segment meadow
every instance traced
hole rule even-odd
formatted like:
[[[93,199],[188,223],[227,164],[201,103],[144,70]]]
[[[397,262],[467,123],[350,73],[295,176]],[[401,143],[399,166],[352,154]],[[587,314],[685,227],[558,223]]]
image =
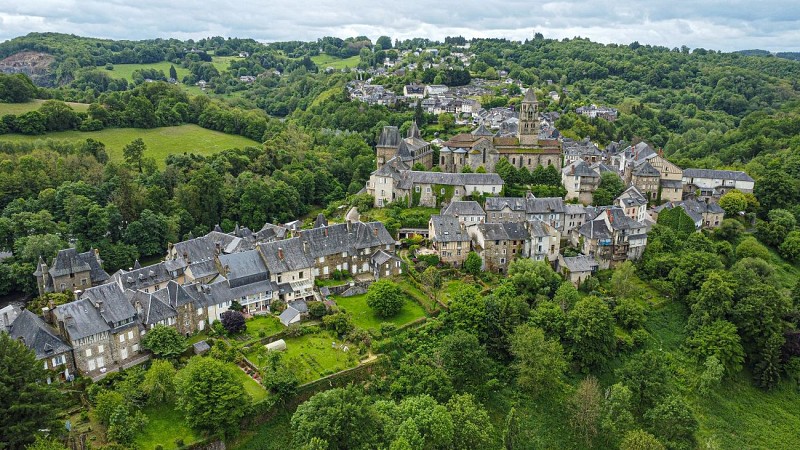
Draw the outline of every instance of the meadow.
[[[360,61],[360,56],[354,56],[344,59],[325,54],[321,54],[311,57],[311,58],[314,63],[323,70],[328,67],[332,67],[333,69],[340,70],[346,68],[355,68]]]
[[[12,134],[0,136],[0,140],[15,142],[29,142],[52,139],[56,140],[81,141],[91,138],[104,143],[110,160],[117,162],[123,161],[123,147],[137,138],[141,138],[147,146],[145,157],[154,157],[159,168],[164,168],[166,157],[171,154],[194,153],[199,155],[208,156],[227,149],[251,146],[259,147],[260,143],[243,137],[205,129],[193,124],[179,126],[148,129],[120,128],[111,128],[93,132],[68,131],[48,133],[44,135],[35,136]]]
[[[26,103],[4,103],[0,102],[0,116],[9,114],[18,115],[31,111],[38,110],[46,100],[41,100],[37,99]],[[68,105],[77,112],[87,112],[89,105],[84,103],[67,102]]]
[[[339,308],[345,311],[351,315],[354,324],[359,328],[373,330],[377,331],[382,323],[391,323],[397,326],[401,326],[405,324],[421,318],[425,316],[425,312],[420,305],[410,298],[405,299],[402,308],[398,314],[390,318],[380,318],[375,315],[373,310],[366,304],[366,294],[347,297],[336,297],[335,300]]]

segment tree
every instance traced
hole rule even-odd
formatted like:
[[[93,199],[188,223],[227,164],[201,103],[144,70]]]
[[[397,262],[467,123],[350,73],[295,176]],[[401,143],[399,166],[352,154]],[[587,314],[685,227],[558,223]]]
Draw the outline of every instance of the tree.
[[[486,448],[491,448],[494,443],[495,432],[488,414],[486,410],[476,402],[471,394],[455,395],[446,405],[455,426],[453,436],[450,444],[450,448],[466,450]]]
[[[702,395],[707,395],[713,387],[719,385],[725,373],[725,369],[724,367],[715,356],[708,357],[703,365],[704,369],[701,373],[698,383],[698,392]]]
[[[373,283],[368,289],[367,294],[367,305],[374,310],[376,316],[383,318],[388,318],[397,315],[403,307],[404,299],[404,293],[401,287],[395,283],[387,279],[383,279]]]
[[[744,258],[759,258],[765,261],[769,261],[769,250],[752,237],[748,237],[740,242],[736,247],[736,258],[740,260]]]
[[[517,291],[521,296],[525,297],[531,305],[539,295],[552,298],[559,287],[562,281],[559,275],[554,272],[549,264],[545,261],[537,261],[527,258],[521,258],[513,261],[509,266],[508,275]]]
[[[744,226],[739,220],[733,219],[724,219],[719,227],[714,231],[714,235],[720,239],[723,239],[734,244],[745,230]]]
[[[662,354],[651,350],[636,354],[629,359],[622,368],[617,370],[617,376],[623,384],[629,388],[632,394],[632,407],[640,414],[660,401],[667,394],[667,381],[670,375]]]
[[[162,324],[158,324],[147,332],[142,339],[142,347],[149,350],[158,357],[167,358],[176,358],[182,354],[186,348],[186,339],[174,328]]]
[[[28,444],[33,443],[38,432],[43,429],[60,430],[63,426],[57,419],[61,407],[60,394],[54,385],[46,384],[47,374],[41,362],[37,360],[34,352],[18,340],[14,339],[4,332],[0,332],[0,448],[21,448]]]
[[[737,217],[739,213],[747,210],[748,204],[747,199],[743,193],[735,189],[726,193],[720,197],[718,204],[724,210],[727,217]]]
[[[621,383],[616,383],[608,388],[605,392],[600,421],[600,426],[613,441],[617,439],[633,428],[635,421],[631,408],[632,394],[630,389]]]
[[[574,308],[567,314],[567,335],[571,344],[571,351],[573,359],[585,370],[602,366],[613,354],[616,342],[613,317],[606,303],[597,297],[591,296],[578,302]]]
[[[170,361],[163,360],[156,360],[152,362],[151,366],[146,373],[141,388],[147,397],[150,403],[156,405],[171,402],[175,397],[175,388],[174,379],[177,372]]]
[[[636,282],[638,281],[635,272],[635,267],[631,261],[626,261],[617,267],[612,274],[611,283],[612,292],[619,297],[626,297],[635,295],[637,288]]]
[[[147,146],[141,138],[137,138],[123,147],[123,156],[126,163],[137,168],[140,173],[143,171],[143,162],[144,156]]]
[[[522,443],[521,439],[522,431],[519,418],[513,405],[506,416],[505,427],[503,431],[503,448],[506,450],[512,450],[521,448]]]
[[[147,423],[148,419],[141,411],[132,409],[129,404],[122,404],[115,407],[110,417],[107,429],[107,437],[112,440],[124,446],[132,444],[134,439],[137,434]]]
[[[646,318],[645,308],[632,298],[623,297],[617,300],[617,303],[614,309],[614,314],[618,322],[627,330],[634,330],[644,325]]]
[[[462,330],[458,330],[451,334],[446,336],[441,340],[436,353],[437,358],[441,366],[447,374],[451,381],[453,386],[462,391],[476,392],[483,388],[491,367],[491,362],[485,349],[474,334]]]
[[[467,273],[474,276],[478,276],[480,274],[483,264],[481,257],[474,251],[470,251],[463,265],[463,270]]]
[[[565,281],[558,288],[553,299],[555,303],[559,305],[564,313],[571,309],[580,299],[580,295],[578,291],[571,282]]]
[[[569,403],[572,415],[572,422],[573,426],[583,438],[589,447],[597,434],[601,415],[602,401],[602,397],[599,384],[596,378],[590,376],[583,379],[571,397]]]
[[[53,438],[49,437],[45,438],[46,437],[36,436],[34,443],[29,445],[25,446],[25,450],[68,450],[63,444],[63,443]]]
[[[245,331],[247,327],[244,316],[241,312],[228,310],[224,312],[220,315],[221,322],[227,333],[232,334],[236,334]]]
[[[322,439],[328,442],[328,449],[332,450],[347,449],[358,449],[375,448],[379,425],[379,421],[373,402],[365,396],[362,389],[352,386],[347,388],[336,388],[316,394],[307,401],[299,405],[292,417],[291,422],[295,443],[301,446],[310,442],[315,438]]]
[[[189,360],[188,365],[179,371],[175,379],[177,398],[177,406],[185,415],[187,423],[193,428],[211,435],[220,435],[231,436],[237,433],[240,425],[240,421],[249,407],[250,401],[241,381],[233,371],[237,370],[216,359],[205,357],[197,357]]]
[[[645,418],[648,422],[650,431],[670,448],[677,448],[694,449],[696,444],[694,435],[698,428],[698,423],[687,403],[683,398],[675,396],[669,396],[645,414]]]
[[[779,251],[782,257],[793,262],[800,262],[800,231],[793,231],[787,234],[779,248]]]
[[[733,323],[723,320],[717,320],[712,323],[702,326],[689,337],[686,342],[690,354],[695,357],[698,362],[705,362],[710,357],[715,357],[723,366],[727,375],[732,376],[741,370],[745,355],[737,329]]]
[[[169,77],[173,79],[174,80],[178,80],[178,75],[174,65],[170,65],[169,72]]]
[[[515,359],[513,366],[518,373],[517,378],[518,384],[524,389],[535,394],[541,394],[558,390],[563,387],[562,377],[567,368],[562,346],[556,339],[546,339],[543,330],[524,323],[517,327],[510,339],[511,347],[511,352]]]
[[[452,114],[443,113],[438,116],[438,122],[439,124],[445,132],[449,131],[455,124],[455,119]]]
[[[106,427],[110,425],[112,415],[120,406],[124,407],[126,403],[125,398],[120,392],[113,390],[101,390],[96,396],[94,400],[94,408],[93,413],[97,421]]]
[[[639,429],[637,430],[629,431],[625,436],[620,445],[620,450],[665,450],[664,445],[660,443],[656,437],[643,430]]]
[[[603,172],[598,187],[593,196],[593,204],[600,206],[606,205],[610,205],[616,197],[617,197],[625,190],[625,186],[620,176],[612,172]]]
[[[392,48],[392,41],[390,37],[386,36],[380,36],[376,41],[376,45],[381,47],[382,50],[388,50]]]

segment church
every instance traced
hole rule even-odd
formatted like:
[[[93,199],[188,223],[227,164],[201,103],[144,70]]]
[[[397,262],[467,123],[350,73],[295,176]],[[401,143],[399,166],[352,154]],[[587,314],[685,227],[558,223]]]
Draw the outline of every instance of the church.
[[[433,165],[433,151],[430,143],[422,139],[416,122],[413,122],[409,130],[406,138],[401,138],[398,128],[394,126],[385,126],[382,131],[376,147],[376,151],[377,169],[381,169],[385,164],[389,162],[400,169],[410,169],[417,163],[422,164],[426,170],[430,170]]]
[[[505,158],[517,169],[524,167],[530,172],[539,166],[551,165],[561,167],[561,147],[558,140],[539,138],[540,128],[540,120],[538,112],[538,102],[533,89],[529,87],[520,105],[519,124],[516,136],[504,136],[492,133],[483,123],[470,133],[459,134],[446,141],[440,152],[438,164],[444,172],[459,173],[467,166],[474,172],[481,166],[488,172],[495,172],[495,167],[500,158]]]

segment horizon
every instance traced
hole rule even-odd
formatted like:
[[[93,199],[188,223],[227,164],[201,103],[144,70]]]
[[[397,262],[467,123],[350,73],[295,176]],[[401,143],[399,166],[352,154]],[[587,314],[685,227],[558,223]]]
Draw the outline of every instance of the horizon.
[[[760,49],[773,53],[800,51],[800,10],[789,0],[773,0],[757,4],[736,0],[722,4],[713,1],[693,2],[677,0],[665,5],[653,4],[644,0],[593,1],[583,0],[546,1],[533,7],[520,0],[500,0],[488,8],[476,1],[460,2],[446,0],[433,5],[412,1],[397,9],[397,4],[384,1],[351,0],[336,5],[327,0],[312,0],[300,10],[292,3],[281,0],[270,2],[268,10],[256,5],[225,1],[218,5],[196,8],[189,2],[164,3],[146,0],[133,4],[120,0],[105,2],[94,0],[31,0],[23,4],[0,5],[0,43],[33,32],[52,32],[116,40],[170,39],[195,40],[213,36],[248,38],[264,43],[290,41],[311,41],[326,36],[340,37],[369,36],[373,41],[382,35],[401,40],[418,37],[441,41],[447,36],[463,36],[467,38],[504,38],[517,41],[533,38],[534,33],[542,33],[545,38],[559,40],[580,37],[600,43],[626,45],[631,43],[672,48],[684,46],[726,52]]]

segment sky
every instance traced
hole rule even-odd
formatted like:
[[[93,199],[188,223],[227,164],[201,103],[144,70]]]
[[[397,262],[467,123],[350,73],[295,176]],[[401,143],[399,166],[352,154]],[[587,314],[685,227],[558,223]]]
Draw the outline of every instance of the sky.
[[[264,42],[295,40],[314,40],[323,36],[346,37],[364,35],[374,39],[385,34],[396,40],[419,36],[442,41],[445,36],[484,37],[501,37],[516,40],[531,38],[536,31],[554,39],[582,37],[598,42],[627,44],[633,42],[670,47],[684,46],[727,51],[758,48],[773,51],[800,51],[800,6],[796,0],[692,0],[562,0],[558,1],[488,0],[387,1],[383,0],[216,0],[207,2],[182,0],[1,0],[0,5],[0,41],[36,31],[48,31],[111,39],[188,38],[196,39],[212,36],[251,38]]]

